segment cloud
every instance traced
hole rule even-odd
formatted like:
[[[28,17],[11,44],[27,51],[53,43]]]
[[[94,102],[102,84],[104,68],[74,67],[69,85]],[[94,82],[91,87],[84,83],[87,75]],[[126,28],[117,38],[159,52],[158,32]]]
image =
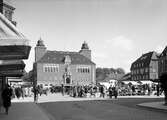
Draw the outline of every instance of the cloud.
[[[123,36],[118,36],[113,38],[109,40],[107,40],[101,41],[101,42],[95,45],[96,44],[93,44],[95,49],[92,52],[92,56],[93,60],[96,64],[97,66],[104,67],[112,67],[116,68],[120,67],[124,69],[125,69],[125,71],[129,72],[131,64],[133,60],[134,51],[135,47],[135,43],[133,42],[134,41]]]
[[[119,49],[128,51],[132,51],[134,48],[134,44],[132,40],[127,38],[123,36],[119,36],[115,37],[111,40],[106,41],[111,44],[110,45],[116,49]]]

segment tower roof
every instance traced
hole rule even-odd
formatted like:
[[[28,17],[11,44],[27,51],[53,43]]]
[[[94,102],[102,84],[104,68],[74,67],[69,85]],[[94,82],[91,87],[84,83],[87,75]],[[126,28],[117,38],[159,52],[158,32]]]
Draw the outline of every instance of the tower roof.
[[[84,43],[82,45],[81,49],[89,49],[88,45],[85,40]]]
[[[35,46],[45,46],[42,39],[41,38],[37,41],[37,45]]]

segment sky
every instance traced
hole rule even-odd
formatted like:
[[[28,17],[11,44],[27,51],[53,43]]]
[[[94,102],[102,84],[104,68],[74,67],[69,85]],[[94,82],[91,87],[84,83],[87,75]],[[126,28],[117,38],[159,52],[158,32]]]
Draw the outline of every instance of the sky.
[[[29,59],[25,61],[26,65],[26,71],[31,71],[34,60],[34,48],[37,42],[41,37],[44,43],[48,50],[67,51],[79,51],[83,42],[86,41],[89,47],[92,51],[92,61],[96,63],[96,67],[118,68],[122,68],[129,73],[131,64],[133,62],[144,53],[152,51],[156,51],[160,53],[164,49],[167,44],[167,10],[166,3],[167,5],[167,0],[10,0],[16,9],[13,16],[13,20],[17,21],[17,28],[30,40],[30,44],[32,47],[30,54]]]

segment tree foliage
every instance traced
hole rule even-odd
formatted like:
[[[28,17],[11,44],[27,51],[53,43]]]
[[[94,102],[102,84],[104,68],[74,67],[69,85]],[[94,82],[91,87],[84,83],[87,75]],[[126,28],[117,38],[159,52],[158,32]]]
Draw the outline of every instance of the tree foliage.
[[[125,74],[125,72],[123,68],[116,68],[118,69],[110,68],[97,68],[96,71],[96,79],[97,81],[101,81],[108,77],[117,79],[118,76],[124,74]]]
[[[23,77],[22,76],[23,81],[28,82],[32,82],[33,80],[33,71],[31,71],[28,73],[26,72]]]

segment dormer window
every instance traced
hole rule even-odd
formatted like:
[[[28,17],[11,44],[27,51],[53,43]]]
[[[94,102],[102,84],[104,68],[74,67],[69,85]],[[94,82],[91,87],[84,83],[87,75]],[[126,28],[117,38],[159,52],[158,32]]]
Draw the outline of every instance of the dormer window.
[[[71,58],[68,54],[66,57],[65,55],[65,61],[64,59],[65,64],[71,64]]]

